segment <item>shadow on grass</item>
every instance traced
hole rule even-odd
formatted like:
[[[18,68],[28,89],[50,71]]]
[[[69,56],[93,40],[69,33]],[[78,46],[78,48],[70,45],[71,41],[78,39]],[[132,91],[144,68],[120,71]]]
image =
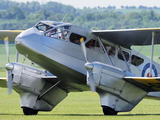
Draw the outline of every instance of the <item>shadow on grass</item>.
[[[42,113],[38,114],[38,116],[105,116],[102,114],[40,114]],[[117,117],[120,116],[146,116],[150,115],[155,116],[160,115],[160,114],[119,114],[119,115],[115,115],[115,118],[117,116]],[[11,114],[1,113],[0,116],[4,115],[8,116],[6,115],[14,115],[18,116],[22,116],[25,114]],[[110,115],[113,116],[114,116],[114,115]],[[33,116],[35,116],[34,114]]]
[[[102,114],[37,114],[40,116],[49,116],[47,115],[56,116],[106,116]],[[151,115],[155,116],[160,115],[160,114],[121,114],[117,115],[109,115],[112,116],[146,116]]]
[[[155,115],[160,115],[160,114],[120,114],[117,116],[145,116],[152,115],[155,116],[153,115],[157,116]]]

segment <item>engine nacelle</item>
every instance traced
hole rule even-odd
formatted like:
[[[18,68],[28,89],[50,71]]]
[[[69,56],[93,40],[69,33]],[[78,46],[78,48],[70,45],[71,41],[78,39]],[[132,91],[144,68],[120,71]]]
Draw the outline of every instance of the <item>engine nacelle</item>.
[[[56,86],[54,87],[46,94],[39,99],[38,99],[42,94],[53,86],[54,85],[49,83],[43,79],[47,76],[53,76],[52,74],[49,73],[31,66],[26,65],[18,63],[11,63],[14,65],[14,69],[12,70],[13,78],[13,88],[20,96],[21,103],[21,107],[25,107],[40,111],[50,111],[60,102],[66,97],[68,93],[60,88]],[[53,77],[53,81],[57,81],[59,79],[54,79],[54,77]]]
[[[131,110],[146,96],[147,92],[136,86],[122,79],[124,77],[134,77],[136,76],[127,71],[123,71],[122,69],[109,65],[97,62],[93,62],[93,66],[94,66],[92,70],[93,75],[97,90],[97,91],[100,96],[101,102],[101,106],[107,106],[112,108],[116,111],[129,111]]]

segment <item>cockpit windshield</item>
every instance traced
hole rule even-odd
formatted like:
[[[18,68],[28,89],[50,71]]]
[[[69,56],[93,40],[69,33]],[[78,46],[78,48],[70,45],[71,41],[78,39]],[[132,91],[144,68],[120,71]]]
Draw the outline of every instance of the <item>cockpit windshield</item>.
[[[58,26],[62,26],[64,23],[52,21],[41,21],[43,22],[38,22],[40,23],[36,24],[36,28],[40,31],[43,31],[44,32],[49,30],[53,28],[56,28]],[[65,23],[65,25],[66,25],[66,24]]]
[[[36,28],[40,31],[45,31],[51,26],[46,25],[42,23],[40,23],[36,25]]]
[[[44,33],[45,36],[57,39],[60,39],[67,40],[68,38],[71,27],[72,26],[68,25],[65,23],[53,22],[55,21],[48,22],[44,21],[46,22],[39,22],[36,26],[36,27],[39,31]]]
[[[45,24],[40,22],[40,23],[37,24],[36,27],[39,31],[44,32],[49,30],[53,28],[52,26]]]

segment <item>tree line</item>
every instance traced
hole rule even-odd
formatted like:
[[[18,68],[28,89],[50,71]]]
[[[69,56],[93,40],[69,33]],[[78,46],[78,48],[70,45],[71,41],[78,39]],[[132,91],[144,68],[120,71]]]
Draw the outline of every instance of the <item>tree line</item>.
[[[99,7],[91,8],[84,7],[83,9],[75,8],[73,6],[61,4],[62,3],[53,2],[49,2],[45,4],[40,4],[40,3],[36,1],[32,2],[20,3],[7,0],[0,0],[0,29],[11,29],[9,30],[19,29],[23,30],[33,26],[34,25],[39,21],[42,20],[46,20],[61,21],[67,12],[69,13],[65,19],[66,23],[67,22],[87,28],[97,30],[121,29],[142,28],[155,27],[159,27],[160,25],[160,14],[155,12],[152,10],[149,11],[143,10],[139,12],[130,12],[126,14],[116,10],[112,9],[103,9]]]

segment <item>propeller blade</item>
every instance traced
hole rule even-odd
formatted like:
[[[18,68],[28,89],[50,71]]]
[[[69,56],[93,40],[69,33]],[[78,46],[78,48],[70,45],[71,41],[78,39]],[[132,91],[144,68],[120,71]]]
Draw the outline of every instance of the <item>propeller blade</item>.
[[[91,69],[88,70],[89,76],[90,88],[93,94],[94,92],[95,94],[96,90],[95,84],[93,76],[92,71]]]
[[[11,95],[12,91],[13,82],[12,77],[12,71],[11,70],[7,70],[7,83],[8,91],[8,95]]]
[[[84,54],[86,62],[88,62],[87,58],[87,54],[85,44],[83,40],[81,42],[82,50]]]
[[[9,46],[8,37],[5,37],[4,40],[6,51],[8,62],[9,63],[10,63],[9,58]]]
[[[90,90],[91,90],[93,94],[96,92],[96,89],[94,80],[92,72],[93,64],[88,62],[87,57],[86,47],[83,39],[81,42],[82,50],[84,54],[86,62],[85,67],[87,71],[87,79],[89,79]]]
[[[8,94],[9,96],[12,92],[12,88],[13,80],[12,71],[14,67],[15,66],[11,63],[8,63],[8,65],[7,63],[5,67],[7,71],[7,84],[8,90]]]

